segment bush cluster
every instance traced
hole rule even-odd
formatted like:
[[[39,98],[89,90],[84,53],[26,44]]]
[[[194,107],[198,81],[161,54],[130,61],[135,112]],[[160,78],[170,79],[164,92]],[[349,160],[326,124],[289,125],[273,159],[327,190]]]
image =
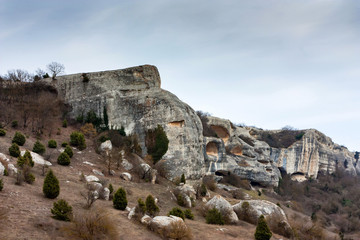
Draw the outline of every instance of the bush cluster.
[[[6,131],[5,130],[0,128],[0,136],[5,136],[6,135]]]
[[[262,214],[259,218],[255,233],[254,235],[256,240],[269,240],[271,238],[272,234],[267,224],[263,215]]]
[[[62,152],[59,156],[57,160],[57,163],[64,166],[68,166],[70,163],[70,158],[68,154],[64,151],[65,152]]]
[[[73,155],[73,152],[71,148],[72,147],[66,146],[64,150],[65,154],[66,153],[71,159]]]
[[[215,208],[214,208],[210,210],[209,210],[206,215],[206,222],[207,224],[211,224],[224,225],[225,223],[225,222],[220,212]]]
[[[36,141],[33,147],[32,151],[41,155],[45,153],[46,149],[45,146],[38,141]]]
[[[14,143],[10,146],[9,151],[10,156],[15,157],[19,157],[20,155],[20,150],[18,144]]]
[[[72,213],[72,208],[65,200],[61,199],[56,202],[53,203],[53,207],[51,210],[52,215],[53,213],[53,218],[58,220],[65,221],[70,221]]]
[[[23,146],[25,144],[26,140],[25,136],[21,133],[20,132],[16,132],[12,140],[12,143],[15,143],[19,145],[19,146]]]
[[[124,189],[123,188],[119,188],[114,195],[113,200],[113,205],[115,209],[124,210],[126,209],[127,205],[128,201],[127,203],[126,193]]]
[[[183,210],[177,207],[174,207],[170,212],[169,210],[168,216],[172,215],[175,216],[182,218],[183,220],[185,219],[185,215],[183,211],[181,211]]]
[[[70,145],[73,146],[77,147],[80,150],[84,150],[86,147],[85,139],[83,134],[80,132],[74,131],[76,132],[71,133],[70,138]]]
[[[51,148],[56,148],[57,146],[57,142],[54,140],[52,139],[48,141],[48,147]]]
[[[63,147],[69,146],[68,145],[68,143],[66,142],[64,142],[60,145]]]
[[[146,206],[146,212],[151,216],[155,216],[159,211],[159,207],[156,205],[154,197],[152,195],[148,195],[145,202]]]
[[[52,170],[50,170],[47,174],[44,180],[43,187],[43,192],[46,197],[52,199],[56,198],[59,195],[60,191],[59,181],[58,180],[54,174]]]

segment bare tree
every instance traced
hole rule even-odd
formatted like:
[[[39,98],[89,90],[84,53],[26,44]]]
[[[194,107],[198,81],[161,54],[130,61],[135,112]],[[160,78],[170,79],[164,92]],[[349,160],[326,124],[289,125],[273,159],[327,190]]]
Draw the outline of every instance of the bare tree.
[[[32,82],[34,78],[31,74],[30,74],[25,70],[18,69],[14,70],[9,70],[6,76],[5,75],[5,80],[7,80],[15,82]]]
[[[52,79],[55,79],[56,76],[62,73],[64,73],[65,68],[63,64],[56,62],[51,62],[51,63],[47,65],[47,69],[52,73]]]

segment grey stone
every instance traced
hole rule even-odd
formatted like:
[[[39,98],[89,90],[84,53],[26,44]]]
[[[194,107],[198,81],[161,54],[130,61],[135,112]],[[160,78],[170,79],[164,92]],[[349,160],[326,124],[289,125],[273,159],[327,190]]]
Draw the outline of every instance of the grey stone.
[[[222,197],[219,195],[217,195],[215,196],[205,204],[205,207],[209,210],[215,208],[222,214],[222,216],[228,218],[231,223],[235,223],[239,220],[230,203]]]
[[[5,168],[1,162],[0,163],[0,176],[4,175]]]
[[[131,174],[127,172],[124,172],[120,174],[120,178],[121,178],[126,181],[131,181],[132,179],[132,178]]]
[[[100,176],[104,176],[104,175],[101,171],[94,169],[91,171],[95,174],[99,175]]]

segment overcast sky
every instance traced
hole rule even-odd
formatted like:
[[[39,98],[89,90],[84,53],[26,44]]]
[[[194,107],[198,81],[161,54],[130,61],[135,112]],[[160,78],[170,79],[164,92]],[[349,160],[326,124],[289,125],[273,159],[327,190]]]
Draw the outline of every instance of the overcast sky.
[[[267,129],[279,129],[287,125],[300,129],[316,128],[332,138],[334,142],[347,146],[351,150],[360,150],[360,4],[359,0],[278,0],[249,0],[245,1],[233,0],[146,0],[107,1],[91,0],[47,0],[0,0],[0,74],[5,74],[7,70],[20,68],[33,72],[38,68],[44,68],[50,62],[55,61],[65,64],[66,74],[118,69],[145,64],[156,65],[160,72],[163,88],[172,92],[195,109],[205,111],[222,118]]]

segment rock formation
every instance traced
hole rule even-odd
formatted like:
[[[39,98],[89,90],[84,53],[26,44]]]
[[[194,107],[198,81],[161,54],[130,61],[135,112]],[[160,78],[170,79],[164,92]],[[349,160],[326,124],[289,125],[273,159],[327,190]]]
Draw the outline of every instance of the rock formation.
[[[145,139],[146,131],[150,129],[155,129],[159,124],[163,127],[169,140],[169,147],[161,162],[169,180],[183,173],[190,178],[200,178],[205,172],[203,150],[203,145],[202,126],[200,121],[194,110],[189,106],[181,101],[173,94],[160,88],[161,82],[157,67],[148,65],[119,70],[61,76],[55,80],[47,79],[43,80],[56,87],[61,98],[72,107],[70,117],[75,118],[92,110],[96,113],[98,117],[103,117],[105,109],[109,119],[109,127],[116,128],[124,127],[127,135],[134,134],[138,136],[140,145],[143,151],[143,155],[146,155]]]
[[[308,130],[300,131],[288,145],[271,146],[265,138],[279,132],[246,127],[234,126],[230,121],[213,117],[206,117],[206,126],[191,107],[181,101],[173,94],[162,89],[159,73],[155,66],[146,65],[119,70],[58,76],[55,81],[49,78],[43,80],[57,89],[59,95],[71,108],[69,114],[73,119],[86,114],[92,110],[102,119],[106,112],[110,128],[118,129],[124,127],[126,135],[137,134],[143,157],[148,153],[145,144],[146,131],[161,125],[165,131],[169,141],[168,151],[158,163],[163,168],[162,172],[170,179],[178,177],[183,173],[189,178],[198,179],[206,173],[214,173],[219,170],[229,170],[243,178],[264,186],[276,186],[281,175],[279,169],[289,174],[293,174],[293,178],[300,180],[310,177],[316,178],[319,172],[330,173],[334,171],[336,166],[341,167],[352,174],[360,172],[352,153],[345,148],[333,143],[330,138],[315,130]],[[215,134],[203,136],[203,127],[209,128]]]

